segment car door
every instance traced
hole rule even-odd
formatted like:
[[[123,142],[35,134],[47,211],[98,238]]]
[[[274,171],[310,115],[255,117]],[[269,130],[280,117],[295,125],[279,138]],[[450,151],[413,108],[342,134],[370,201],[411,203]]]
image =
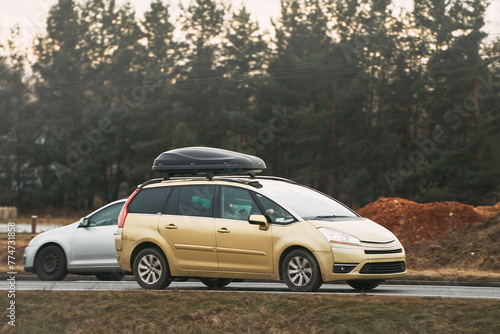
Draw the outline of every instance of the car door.
[[[67,267],[77,269],[87,268],[118,267],[114,241],[117,228],[118,216],[125,202],[120,202],[115,204],[105,207],[88,217],[86,226],[80,225],[76,230],[73,236]]]
[[[220,213],[215,223],[218,261],[220,271],[248,272],[259,273],[272,273],[274,269],[273,266],[273,250],[272,225],[267,230],[263,229],[258,225],[253,225],[248,222],[248,217],[252,214],[263,214],[247,189],[230,186],[221,186],[219,202],[220,208]]]
[[[177,187],[172,192],[159,223],[159,231],[174,252],[175,260],[180,268],[184,270],[206,270],[213,271],[217,270],[217,259],[214,227],[213,206],[214,200],[215,186],[211,185],[190,185]]]

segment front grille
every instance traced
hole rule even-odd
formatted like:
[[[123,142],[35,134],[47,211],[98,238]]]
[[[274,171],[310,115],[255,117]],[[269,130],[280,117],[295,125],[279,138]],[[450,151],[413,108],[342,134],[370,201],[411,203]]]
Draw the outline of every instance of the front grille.
[[[387,274],[405,272],[405,261],[400,261],[398,262],[382,262],[368,263],[364,265],[360,271],[361,274]]]
[[[393,250],[364,250],[365,254],[387,254],[402,253],[402,249],[397,249]]]

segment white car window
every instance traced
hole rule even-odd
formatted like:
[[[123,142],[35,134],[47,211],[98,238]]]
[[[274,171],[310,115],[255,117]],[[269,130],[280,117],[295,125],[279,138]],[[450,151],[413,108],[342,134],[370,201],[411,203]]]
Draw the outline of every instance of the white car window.
[[[271,198],[281,202],[303,218],[305,220],[329,218],[342,217],[359,217],[356,213],[343,204],[320,192],[297,184],[270,180],[258,180],[264,187],[260,190]]]
[[[108,207],[96,213],[89,218],[89,226],[99,226],[118,225],[118,217],[121,210],[124,204],[123,201],[122,203],[118,203]]]

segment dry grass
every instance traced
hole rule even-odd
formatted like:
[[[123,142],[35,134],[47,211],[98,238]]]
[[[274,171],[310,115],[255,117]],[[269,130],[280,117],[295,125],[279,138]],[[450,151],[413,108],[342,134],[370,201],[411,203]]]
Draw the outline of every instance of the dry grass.
[[[489,271],[500,272],[500,215],[480,222],[475,223],[450,231],[446,237],[438,236],[432,239],[426,240],[409,246],[406,250],[407,261],[408,267],[414,270],[433,270],[445,268],[449,270],[453,269],[473,273],[479,271]]]
[[[16,268],[17,273],[23,273],[23,258],[24,250],[29,243],[30,239],[30,234],[17,234],[15,241],[15,255],[14,253]],[[7,270],[8,261],[8,257],[9,253],[7,252],[8,248],[8,241],[7,236],[8,235],[4,234],[0,236],[0,272],[13,271],[11,270]]]
[[[141,291],[119,292],[71,292],[43,291],[35,292],[23,291],[16,294],[16,333],[251,333],[294,333],[298,332],[317,333],[461,333],[500,333],[500,306],[498,301],[412,298],[400,298],[373,296],[277,295],[266,295],[246,293],[218,293],[167,291],[151,292]],[[5,320],[7,313],[2,311],[1,333],[7,333],[10,329]],[[3,293],[0,297],[0,305],[7,305],[7,296]]]
[[[409,269],[405,278],[405,280],[412,281],[432,281],[455,282],[476,282],[474,283],[500,282],[500,272],[496,271],[488,271],[468,270],[453,268],[440,268],[436,270],[415,270]]]

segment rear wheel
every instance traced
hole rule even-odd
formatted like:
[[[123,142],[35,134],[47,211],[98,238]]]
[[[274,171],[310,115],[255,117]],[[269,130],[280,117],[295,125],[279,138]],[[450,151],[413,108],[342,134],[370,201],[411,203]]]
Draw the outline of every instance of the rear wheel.
[[[346,282],[353,288],[359,291],[369,291],[376,288],[381,282],[384,282],[381,280],[351,280]]]
[[[154,248],[148,248],[139,252],[134,261],[134,275],[139,285],[146,289],[163,289],[169,286],[172,279],[165,256],[161,252]]]
[[[208,287],[211,288],[220,288],[226,286],[232,282],[232,279],[224,278],[200,278],[200,281]]]
[[[35,260],[35,272],[40,279],[46,281],[51,281],[49,280],[57,281],[61,280],[65,278],[67,274],[66,263],[65,255],[61,248],[57,246],[47,246],[40,251]]]
[[[285,258],[282,265],[282,276],[289,289],[297,292],[314,291],[318,290],[323,283],[320,270],[316,260],[309,252],[299,249],[300,250],[295,250],[289,253]]]

